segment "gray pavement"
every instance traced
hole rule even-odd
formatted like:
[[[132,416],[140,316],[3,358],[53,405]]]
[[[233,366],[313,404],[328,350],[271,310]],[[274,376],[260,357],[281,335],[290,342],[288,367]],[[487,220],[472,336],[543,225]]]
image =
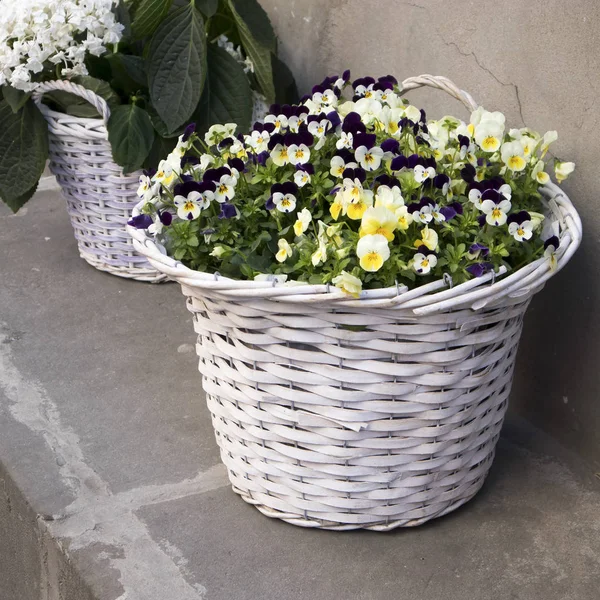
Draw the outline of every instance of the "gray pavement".
[[[516,416],[506,425],[491,474],[479,496],[455,513],[421,527],[384,534],[368,532],[335,533],[300,529],[265,517],[232,493],[220,462],[197,371],[192,325],[177,285],[150,286],[99,273],[79,259],[66,212],[57,192],[44,190],[16,217],[0,207],[0,600],[421,600],[598,600],[600,585],[600,484],[573,471],[577,459]]]

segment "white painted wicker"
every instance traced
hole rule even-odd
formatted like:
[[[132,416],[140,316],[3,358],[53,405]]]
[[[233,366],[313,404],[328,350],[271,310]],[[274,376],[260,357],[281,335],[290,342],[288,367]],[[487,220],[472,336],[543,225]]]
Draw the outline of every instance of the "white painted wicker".
[[[449,277],[409,291],[402,286],[365,292],[356,300],[327,285],[292,286],[251,281],[237,281],[216,275],[193,271],[164,254],[146,232],[129,228],[136,248],[153,266],[181,284],[198,336],[199,368],[219,447],[234,490],[263,513],[302,526],[341,530],[359,528],[383,531],[402,526],[414,526],[454,510],[476,494],[490,468],[507,405],[524,314],[531,298],[555,272],[544,257],[508,275],[504,269],[453,287]],[[581,222],[569,199],[556,185],[548,184],[543,190],[549,218],[561,228],[556,271],[568,262],[581,241]],[[443,89],[473,108],[474,100],[444,78],[425,75],[404,81],[404,89],[427,85]]]
[[[50,168],[61,187],[78,245],[80,256],[95,268],[119,276],[153,283],[166,281],[167,277],[150,266],[144,257],[135,252],[130,237],[125,229],[126,221],[130,218],[132,209],[139,200],[136,194],[140,172],[124,175],[122,169],[113,160],[106,127],[110,112],[105,100],[92,91],[68,81],[53,81],[41,84],[35,91],[32,97],[49,124]],[[82,97],[97,109],[102,118],[81,118],[54,111],[42,103],[43,94],[55,90],[62,90]]]

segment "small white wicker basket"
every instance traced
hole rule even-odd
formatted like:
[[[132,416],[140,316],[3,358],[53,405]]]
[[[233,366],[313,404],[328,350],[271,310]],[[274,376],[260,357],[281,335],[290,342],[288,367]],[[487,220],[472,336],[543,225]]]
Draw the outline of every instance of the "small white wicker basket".
[[[341,530],[360,528],[383,531],[402,526],[415,526],[450,512],[472,498],[481,487],[491,465],[507,405],[524,314],[531,298],[555,272],[544,257],[508,275],[504,269],[453,287],[449,277],[409,291],[403,286],[362,292],[360,299],[351,299],[340,290],[323,285],[291,286],[233,279],[191,270],[164,254],[145,231],[129,228],[136,249],[156,268],[181,284],[198,336],[199,368],[219,447],[234,490],[263,513],[302,526]],[[581,242],[581,222],[568,197],[556,186],[550,183],[542,189],[549,216],[561,229],[556,271],[567,263]],[[472,98],[445,78],[425,75],[403,81],[404,91],[425,85],[445,90],[471,109],[476,106]]]
[[[168,280],[165,276],[150,266],[144,257],[135,252],[130,238],[125,228],[133,208],[139,200],[137,194],[139,171],[124,176],[122,169],[113,160],[106,125],[111,112],[105,100],[90,90],[68,81],[51,81],[41,85],[33,92],[33,98],[48,123],[50,155],[50,169],[61,187],[78,245],[80,256],[94,268],[122,277],[155,283]],[[81,118],[54,111],[42,103],[43,94],[55,90],[62,90],[82,97],[97,109],[102,118]]]

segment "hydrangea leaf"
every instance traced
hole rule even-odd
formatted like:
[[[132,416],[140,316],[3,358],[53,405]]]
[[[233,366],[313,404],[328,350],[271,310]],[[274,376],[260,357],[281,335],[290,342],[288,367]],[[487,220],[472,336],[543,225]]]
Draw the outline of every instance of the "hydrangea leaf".
[[[132,32],[134,39],[140,39],[151,36],[166,16],[171,6],[173,0],[139,0],[135,5],[131,27]]]
[[[134,104],[118,106],[112,113],[107,126],[109,140],[111,144],[114,160],[122,167],[124,172],[128,173],[140,168],[148,155],[154,141],[154,128],[147,112]]]
[[[242,45],[247,55],[254,64],[254,73],[261,90],[265,97],[268,104],[274,102],[275,94],[271,61],[271,49],[257,41],[248,25],[237,11],[236,7],[238,3],[233,0],[228,0],[228,4],[237,26]]]
[[[26,102],[30,98],[31,94],[15,88],[11,86],[6,85],[2,87],[2,92],[3,98],[7,101],[14,113],[17,113]]]
[[[148,76],[151,100],[157,112],[166,125],[169,131],[173,131],[190,117],[198,105],[204,84],[206,72],[206,37],[201,13],[192,4],[171,12],[154,33],[150,45],[147,63]]]
[[[236,13],[246,24],[256,42],[272,51],[276,51],[276,36],[266,11],[262,7],[257,0],[231,0],[231,4]]]
[[[212,17],[216,12],[218,8],[219,0],[196,0],[195,3],[198,9],[207,17]]]
[[[294,77],[287,65],[276,56],[272,54],[272,65],[275,90],[275,102],[282,104],[292,104],[298,101],[299,96]]]
[[[250,85],[242,67],[226,51],[214,44],[210,44],[207,51],[208,59],[208,70],[206,83],[198,109],[196,113],[198,126],[201,131],[205,131],[212,125],[216,123],[238,123],[238,131],[246,131],[250,126],[251,122],[253,105]]]
[[[0,104],[0,197],[15,212],[33,195],[34,189],[44,169],[48,155],[48,136],[46,122],[32,100],[28,100],[18,112],[14,114],[7,101],[3,100]]]

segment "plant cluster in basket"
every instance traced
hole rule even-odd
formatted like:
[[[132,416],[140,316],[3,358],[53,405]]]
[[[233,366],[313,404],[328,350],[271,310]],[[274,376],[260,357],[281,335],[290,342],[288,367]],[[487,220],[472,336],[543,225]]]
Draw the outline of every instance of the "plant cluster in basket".
[[[47,124],[31,98],[33,92],[48,81],[68,80],[91,90],[106,100],[111,114],[106,126],[114,160],[126,173],[157,163],[160,158],[172,150],[186,123],[193,119],[204,132],[214,123],[235,122],[244,130],[250,127],[254,110],[275,101],[292,102],[298,98],[293,77],[276,55],[276,38],[268,17],[257,0],[0,0],[2,15],[0,27],[0,197],[16,212],[33,194],[48,157]],[[79,118],[99,117],[95,107],[67,90],[58,89],[46,92],[44,100],[52,109]]]
[[[297,105],[272,105],[269,114],[254,126],[248,135],[237,134],[235,124],[213,126],[202,138],[189,126],[172,154],[161,162],[157,172],[142,175],[139,193],[146,203],[130,223],[138,228],[147,228],[171,255],[193,269],[241,279],[271,279],[281,282],[331,283],[356,296],[362,289],[388,287],[400,282],[412,288],[449,274],[456,284],[500,268],[517,269],[546,254],[551,262],[558,245],[557,232],[545,228],[540,186],[549,181],[544,158],[557,132],[551,131],[542,136],[529,129],[506,129],[504,114],[477,108],[466,123],[450,115],[434,121],[401,98],[395,77],[361,78],[350,84],[348,71],[341,77],[328,77]],[[560,183],[573,169],[573,163],[554,162],[555,177]]]

